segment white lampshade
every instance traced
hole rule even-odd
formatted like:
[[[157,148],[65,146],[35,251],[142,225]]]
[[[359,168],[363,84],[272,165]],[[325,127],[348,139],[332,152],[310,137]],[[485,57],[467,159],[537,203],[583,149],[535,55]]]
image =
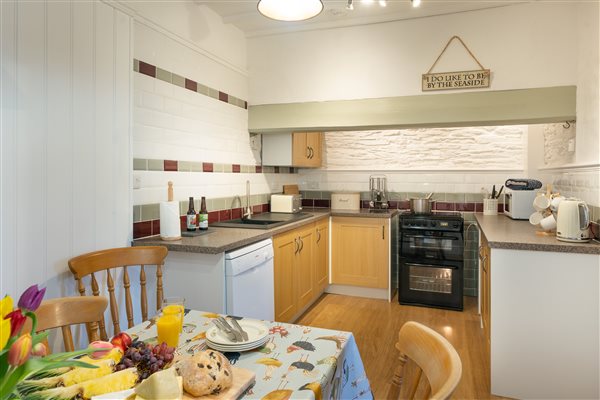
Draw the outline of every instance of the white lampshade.
[[[299,21],[311,18],[319,14],[324,9],[321,0],[260,0],[258,3],[258,9],[260,13],[269,18],[282,21]]]

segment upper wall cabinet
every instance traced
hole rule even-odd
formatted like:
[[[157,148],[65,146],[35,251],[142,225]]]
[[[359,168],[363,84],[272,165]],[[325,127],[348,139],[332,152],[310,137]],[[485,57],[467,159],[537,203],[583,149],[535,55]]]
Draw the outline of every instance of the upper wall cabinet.
[[[322,165],[322,138],[323,134],[320,132],[295,132],[293,133],[282,133],[262,135],[262,165],[271,166],[285,166],[315,168]]]

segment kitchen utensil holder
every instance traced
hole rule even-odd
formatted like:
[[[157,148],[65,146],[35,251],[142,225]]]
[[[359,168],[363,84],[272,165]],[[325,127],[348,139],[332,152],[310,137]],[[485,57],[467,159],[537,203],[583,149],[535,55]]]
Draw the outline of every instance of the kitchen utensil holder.
[[[483,202],[483,214],[486,215],[497,215],[498,213],[498,199],[484,199]]]

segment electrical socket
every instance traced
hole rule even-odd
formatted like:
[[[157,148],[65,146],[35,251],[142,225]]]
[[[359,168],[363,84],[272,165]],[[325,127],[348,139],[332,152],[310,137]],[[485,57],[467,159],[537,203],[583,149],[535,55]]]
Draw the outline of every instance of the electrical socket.
[[[141,176],[134,176],[133,187],[133,189],[140,189],[142,181]]]
[[[574,139],[570,139],[568,142],[568,152],[574,152],[575,150],[575,141]]]

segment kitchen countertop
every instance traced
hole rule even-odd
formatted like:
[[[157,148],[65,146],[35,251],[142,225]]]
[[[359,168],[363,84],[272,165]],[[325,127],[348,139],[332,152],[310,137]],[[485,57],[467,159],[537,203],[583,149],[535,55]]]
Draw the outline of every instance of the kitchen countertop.
[[[480,228],[487,239],[491,248],[522,250],[589,254],[600,254],[600,244],[596,242],[592,241],[585,243],[576,243],[564,242],[557,240],[555,236],[542,236],[536,234],[536,227],[532,225],[527,220],[513,220],[501,214],[493,216],[476,213],[475,217]]]
[[[239,248],[274,236],[310,223],[326,217],[333,216],[376,218],[390,218],[399,212],[391,209],[389,213],[370,213],[366,210],[356,211],[332,211],[328,209],[303,208],[303,212],[311,214],[311,216],[285,225],[270,229],[254,229],[219,227],[209,227],[208,233],[193,237],[183,237],[179,240],[171,241],[163,241],[159,235],[133,240],[131,246],[165,246],[170,251],[212,254],[218,254]]]

